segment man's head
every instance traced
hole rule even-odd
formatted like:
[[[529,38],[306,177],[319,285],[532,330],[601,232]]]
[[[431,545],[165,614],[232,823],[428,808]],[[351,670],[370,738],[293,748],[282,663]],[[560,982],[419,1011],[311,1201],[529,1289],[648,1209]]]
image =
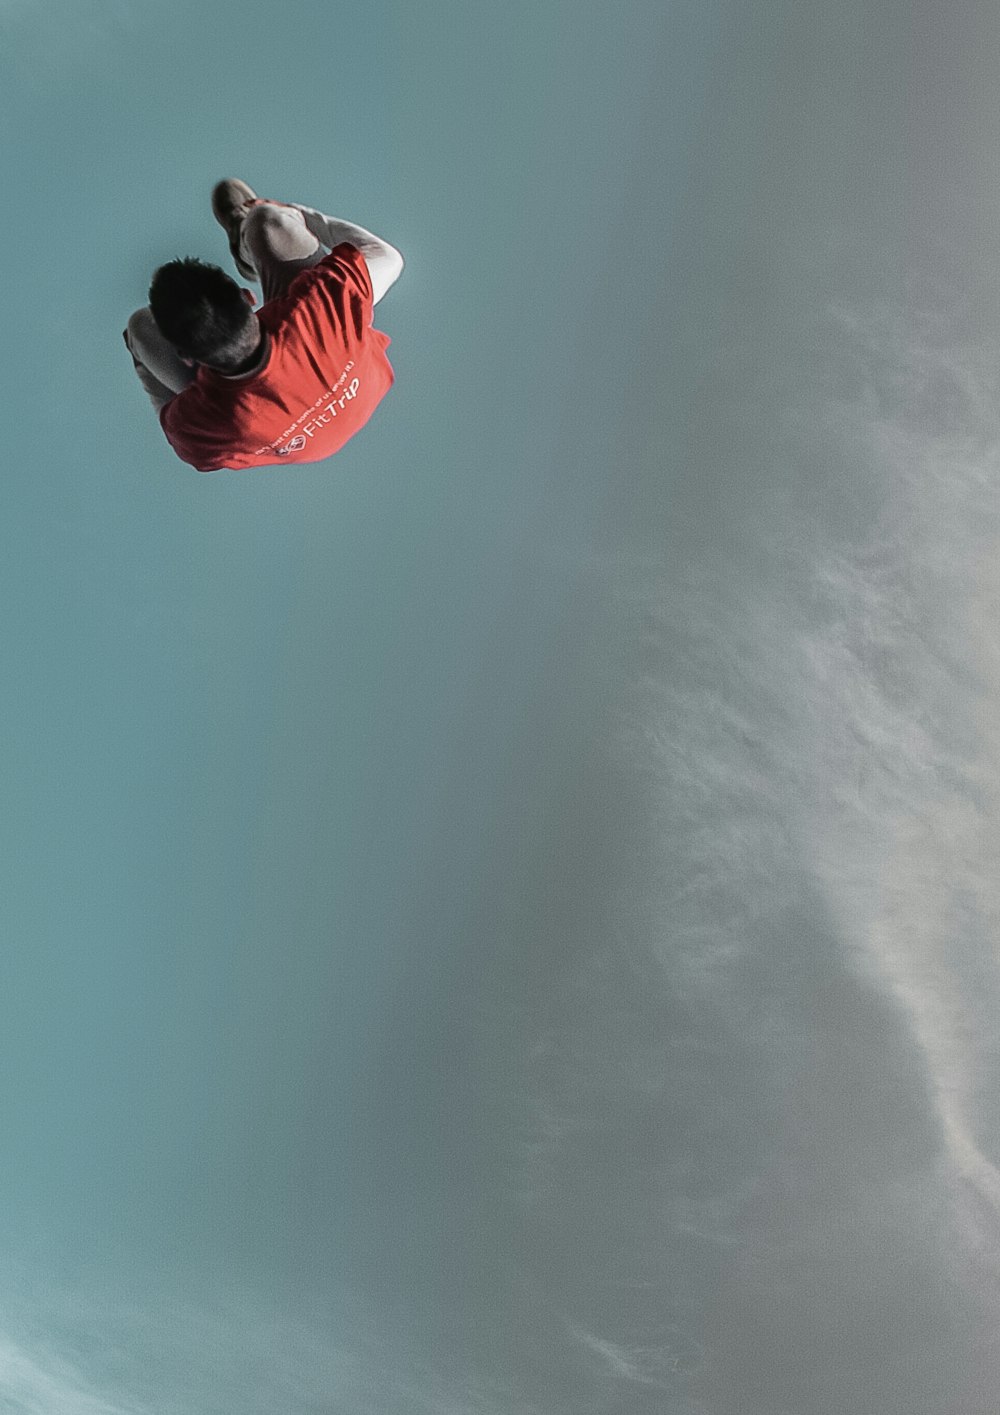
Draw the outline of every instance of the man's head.
[[[224,372],[237,368],[251,359],[260,343],[260,328],[245,292],[217,266],[206,264],[194,258],[185,258],[163,265],[154,274],[149,293],[150,306],[157,326],[182,357]]]

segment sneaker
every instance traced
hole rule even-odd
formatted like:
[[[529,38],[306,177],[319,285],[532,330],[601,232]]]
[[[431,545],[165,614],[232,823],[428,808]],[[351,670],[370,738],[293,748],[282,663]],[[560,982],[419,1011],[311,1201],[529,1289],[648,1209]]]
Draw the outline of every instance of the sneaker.
[[[227,233],[231,253],[239,273],[245,279],[253,281],[260,280],[257,271],[241,252],[240,243],[243,221],[252,204],[257,200],[256,193],[244,182],[238,179],[223,179],[213,189],[211,203],[214,217]]]

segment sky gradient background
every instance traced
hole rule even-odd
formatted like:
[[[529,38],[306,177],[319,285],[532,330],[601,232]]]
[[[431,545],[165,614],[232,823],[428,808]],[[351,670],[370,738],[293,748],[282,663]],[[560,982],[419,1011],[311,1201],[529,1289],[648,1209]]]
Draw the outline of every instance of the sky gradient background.
[[[5,482],[0,1006],[0,1406],[25,1415],[991,1415],[1000,1373],[1000,970],[1000,803],[998,187],[1000,15],[993,4],[797,0],[340,4],[244,0],[0,0]],[[222,175],[367,225],[402,249],[408,266],[376,320],[390,334],[397,385],[362,435],[327,465],[201,477],[172,458],[119,338],[156,265],[181,253],[226,260],[208,193]]]

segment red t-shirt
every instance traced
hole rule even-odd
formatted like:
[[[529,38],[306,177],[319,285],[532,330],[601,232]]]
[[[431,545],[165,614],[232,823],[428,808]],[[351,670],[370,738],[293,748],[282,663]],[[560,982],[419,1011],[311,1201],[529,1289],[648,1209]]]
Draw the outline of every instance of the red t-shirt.
[[[265,302],[257,315],[270,343],[262,369],[233,380],[202,366],[191,384],[162,407],[159,420],[168,439],[180,458],[202,472],[321,460],[337,452],[366,423],[394,381],[386,351],[390,338],[372,327],[373,291],[365,259],[355,247],[342,243],[315,266],[298,274],[285,296]]]

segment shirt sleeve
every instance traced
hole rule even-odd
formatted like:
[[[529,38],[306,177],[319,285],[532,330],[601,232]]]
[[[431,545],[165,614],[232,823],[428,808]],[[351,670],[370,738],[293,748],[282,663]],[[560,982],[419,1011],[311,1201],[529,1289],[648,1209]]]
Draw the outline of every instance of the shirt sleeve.
[[[325,331],[331,331],[337,346],[347,350],[359,348],[365,341],[372,324],[374,305],[372,281],[362,253],[352,245],[341,244],[298,279],[308,281],[301,308],[309,311],[315,323],[312,336],[322,347],[326,339]]]
[[[176,419],[173,415],[173,404],[180,395],[176,395],[159,410],[159,418],[161,427],[168,442],[179,459],[201,472],[209,472],[223,470],[224,463],[213,457],[209,451],[196,445],[195,441],[187,438],[175,427]]]
[[[334,248],[315,268],[339,279],[351,292],[361,296],[370,310],[373,303],[373,289],[370,274],[364,257],[360,250],[352,245],[344,243]]]

